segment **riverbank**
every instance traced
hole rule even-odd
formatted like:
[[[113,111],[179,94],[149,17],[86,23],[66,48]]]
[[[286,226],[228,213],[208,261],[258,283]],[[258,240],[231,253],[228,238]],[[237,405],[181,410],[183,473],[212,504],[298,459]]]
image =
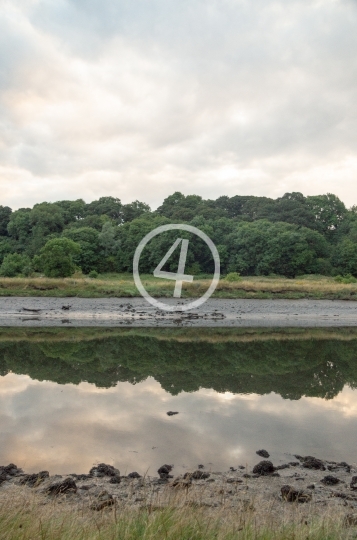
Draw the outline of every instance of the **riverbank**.
[[[118,538],[122,540],[149,539],[195,539],[199,540],[222,539],[320,539],[355,538],[357,527],[357,468],[355,464],[341,463],[308,457],[296,456],[294,460],[275,467],[268,458],[257,458],[257,463],[251,469],[243,465],[238,465],[225,472],[210,471],[209,466],[198,465],[197,469],[178,476],[174,472],[175,468],[167,465],[160,467],[156,476],[147,476],[144,470],[123,475],[111,465],[97,464],[86,474],[50,475],[45,470],[38,474],[27,475],[12,464],[0,470],[0,535],[2,539],[31,538],[44,538],[53,540],[59,538],[83,539]]]
[[[316,276],[312,275],[294,279],[288,279],[276,277],[245,277],[238,281],[231,282],[224,279],[220,280],[213,297],[225,299],[302,299],[357,300],[357,283],[338,283],[332,277]],[[132,274],[114,274],[101,276],[97,279],[91,279],[80,274],[69,278],[64,279],[36,278],[0,278],[0,296],[7,297],[17,296],[26,297],[30,296],[46,297],[117,298],[128,297],[132,298],[140,296],[135,286]],[[175,285],[173,281],[155,278],[151,275],[142,275],[142,282],[151,296],[159,298],[172,298]],[[210,279],[195,277],[193,283],[184,283],[182,289],[182,298],[197,298],[203,295],[210,285]]]

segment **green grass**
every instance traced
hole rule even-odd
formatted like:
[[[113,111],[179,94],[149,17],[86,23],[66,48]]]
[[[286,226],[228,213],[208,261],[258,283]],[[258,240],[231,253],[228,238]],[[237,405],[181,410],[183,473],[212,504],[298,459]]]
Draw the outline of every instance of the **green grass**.
[[[328,299],[357,300],[357,283],[337,283],[334,278],[321,276],[303,276],[295,279],[291,279],[276,277],[247,277],[237,281],[220,280],[213,297],[226,299],[235,298],[249,298],[272,299],[276,298],[289,299]],[[0,296],[25,296],[101,298],[110,297],[136,297],[140,295],[136,288],[131,274],[108,274],[100,275],[98,279],[91,279],[82,275],[76,275],[70,278],[60,279],[54,279],[37,277],[31,278],[0,278]],[[141,275],[144,286],[152,297],[173,297],[174,285],[173,281],[155,278],[151,275]],[[192,283],[183,283],[182,298],[196,298],[202,296],[209,286],[211,281],[207,276],[197,276]]]
[[[5,540],[177,540],[341,540],[355,538],[356,529],[343,527],[343,519],[346,512],[338,508],[330,508],[326,510],[310,508],[288,503],[285,511],[276,513],[270,504],[260,504],[248,509],[241,508],[233,510],[223,505],[218,508],[209,508],[183,501],[179,504],[166,507],[149,506],[139,509],[124,505],[120,502],[116,507],[98,512],[89,511],[88,505],[78,506],[72,505],[65,499],[50,501],[43,496],[28,493],[28,488],[19,493],[15,490],[9,489],[2,491],[0,502],[0,539]]]

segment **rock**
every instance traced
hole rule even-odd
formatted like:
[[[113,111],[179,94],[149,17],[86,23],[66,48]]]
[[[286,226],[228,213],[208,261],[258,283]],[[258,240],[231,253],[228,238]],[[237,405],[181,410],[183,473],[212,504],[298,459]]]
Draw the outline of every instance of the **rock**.
[[[275,468],[272,463],[273,462],[266,460],[264,460],[255,465],[253,469],[253,473],[261,476],[264,475],[270,475],[275,472]]]
[[[19,481],[20,484],[29,486],[30,487],[36,487],[40,484],[46,479],[49,478],[49,472],[47,471],[40,471],[39,473],[29,474],[27,474],[21,477]]]
[[[294,456],[301,461],[304,468],[306,468],[318,470],[326,470],[326,468],[322,460],[316,458],[312,456],[308,456],[304,457],[298,455]]]
[[[137,479],[143,477],[140,474],[135,471],[136,472],[132,472],[128,474],[128,478],[130,478]]]
[[[200,470],[197,470],[192,473],[186,472],[184,475],[184,479],[190,478],[193,479],[197,480],[206,479],[210,477],[210,473],[204,472]]]
[[[110,477],[109,483],[112,484],[120,484],[121,482],[121,477],[118,475]]]
[[[240,478],[227,478],[226,482],[231,484],[232,483],[241,483],[244,481]]]
[[[232,472],[236,472],[237,470],[237,469],[233,467],[229,467],[229,470]]]
[[[53,483],[48,486],[45,491],[49,494],[54,495],[59,495],[65,493],[75,493],[77,492],[77,488],[76,484],[72,478],[69,477],[64,480],[59,482],[57,482]]]
[[[309,484],[307,487],[307,489],[315,489],[315,484]]]
[[[312,498],[310,493],[305,492],[301,490],[298,490],[293,487],[288,485],[285,485],[281,487],[281,492],[283,500],[287,501],[288,502],[294,502],[296,501],[302,503],[309,502]]]
[[[350,488],[353,490],[357,490],[357,476],[353,476],[350,483]]]
[[[170,465],[166,464],[162,466],[157,471],[161,479],[165,480],[166,479],[173,478],[173,476],[169,474],[172,470],[173,469],[173,465]]]
[[[171,416],[179,414],[179,412],[175,411],[168,411],[166,414],[169,416]]]
[[[170,465],[166,464],[162,466],[157,470],[158,474],[168,474],[172,471],[173,467],[173,465]]]
[[[269,458],[270,456],[270,454],[265,450],[264,449],[256,451],[256,454],[264,458]]]
[[[115,501],[112,495],[110,494],[105,490],[104,490],[98,494],[96,501],[93,502],[90,507],[93,510],[100,511],[107,507],[113,506],[115,503]]]
[[[343,525],[346,527],[352,527],[357,526],[357,513],[350,513],[344,516]]]
[[[203,464],[199,464],[198,467],[198,469],[203,469],[204,467],[204,465]]]
[[[290,468],[290,465],[288,464],[284,464],[280,465],[276,467],[275,466],[275,470],[282,470],[288,468]]]
[[[0,466],[0,475],[12,476],[16,476],[23,473],[22,469],[18,468],[15,464],[11,463],[9,465],[5,466]]]
[[[93,476],[99,477],[110,476],[108,477],[120,476],[120,471],[112,466],[102,463],[101,463],[96,466],[92,467],[89,472],[89,474]]]
[[[321,481],[322,484],[327,485],[336,485],[340,483],[342,481],[339,479],[331,475],[326,475]]]

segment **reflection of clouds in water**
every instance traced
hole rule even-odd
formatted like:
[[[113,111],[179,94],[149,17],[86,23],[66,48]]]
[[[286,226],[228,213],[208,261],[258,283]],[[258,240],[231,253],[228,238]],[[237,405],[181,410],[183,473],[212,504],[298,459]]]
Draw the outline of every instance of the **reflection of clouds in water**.
[[[23,375],[8,374],[0,379],[1,428],[0,463],[12,461],[29,471],[49,468],[51,472],[85,472],[98,460],[114,464],[123,471],[137,470],[142,473],[148,468],[152,475],[163,462],[174,463],[178,472],[181,466],[194,467],[201,462],[207,464],[211,462],[214,469],[226,468],[231,465],[256,463],[255,451],[263,446],[270,451],[274,460],[284,459],[283,452],[310,454],[337,460],[354,460],[357,429],[357,393],[347,387],[332,401],[313,398],[303,398],[297,401],[284,400],[274,393],[265,396],[222,394],[203,389],[194,393],[182,393],[175,397],[167,393],[151,378],[134,386],[125,382],[105,391],[85,382],[77,386],[34,381]],[[179,415],[172,417],[165,415],[169,409],[180,411]]]

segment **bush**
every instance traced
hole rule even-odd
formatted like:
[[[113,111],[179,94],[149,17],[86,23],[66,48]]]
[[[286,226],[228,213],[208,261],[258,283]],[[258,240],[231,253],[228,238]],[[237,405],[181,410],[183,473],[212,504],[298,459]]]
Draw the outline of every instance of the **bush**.
[[[357,279],[353,276],[350,274],[348,274],[344,276],[339,275],[334,278],[334,279],[336,282],[346,284],[357,283]]]
[[[236,282],[241,280],[242,279],[239,273],[237,272],[231,272],[226,275],[225,280],[231,282]]]
[[[82,251],[78,243],[66,238],[55,239],[49,240],[41,250],[40,260],[40,265],[43,269],[46,276],[55,278],[60,277],[68,277],[72,275],[76,272],[77,268],[72,259]]]
[[[93,270],[89,272],[88,277],[92,279],[97,279],[99,274],[98,273],[96,270]]]
[[[20,274],[25,273],[25,270],[32,272],[31,264],[30,260],[28,256],[22,255],[15,253],[9,254],[5,256],[1,265],[0,270],[0,275],[6,277],[14,277]]]

